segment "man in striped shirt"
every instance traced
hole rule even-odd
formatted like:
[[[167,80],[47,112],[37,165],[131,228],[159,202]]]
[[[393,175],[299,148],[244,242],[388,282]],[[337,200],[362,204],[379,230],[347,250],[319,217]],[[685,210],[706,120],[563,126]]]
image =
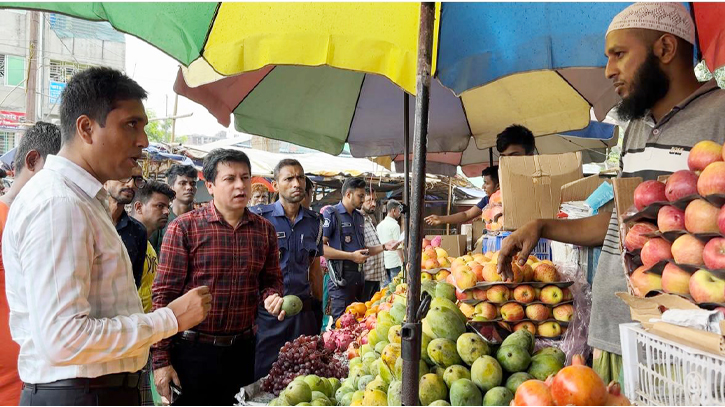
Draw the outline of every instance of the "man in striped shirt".
[[[714,80],[703,84],[698,82],[693,70],[694,24],[688,11],[680,3],[634,3],[614,18],[606,35],[606,53],[608,61],[605,73],[613,83],[617,92],[623,99],[617,110],[619,117],[630,121],[625,132],[621,159],[622,177],[642,177],[645,181],[686,168],[690,148],[699,141],[709,139],[722,144],[725,140],[725,91],[719,89]],[[587,218],[572,220],[538,220],[525,225],[504,240],[498,261],[499,272],[510,278],[510,263],[513,254],[521,250],[523,262],[541,237],[584,246],[603,246],[593,285],[593,294],[588,343],[595,349],[595,359],[605,363],[595,363],[595,368],[605,379],[618,380],[621,367],[621,348],[618,325],[630,321],[629,308],[613,294],[627,291],[626,283],[619,250],[619,237],[616,213],[604,213]]]
[[[20,377],[24,384],[20,404],[25,405],[137,405],[139,401],[139,371],[147,363],[150,345],[196,325],[205,318],[211,298],[206,287],[200,287],[150,314],[144,314],[134,281],[129,256],[112,222],[103,183],[109,180],[129,178],[148,142],[144,129],[147,119],[142,101],[147,94],[137,83],[120,72],[109,68],[94,67],[78,73],[70,80],[62,94],[60,106],[62,145],[58,155],[49,155],[42,170],[26,184],[11,206],[2,246],[7,281],[6,292],[10,309],[10,327],[13,338],[21,347],[18,363]]]

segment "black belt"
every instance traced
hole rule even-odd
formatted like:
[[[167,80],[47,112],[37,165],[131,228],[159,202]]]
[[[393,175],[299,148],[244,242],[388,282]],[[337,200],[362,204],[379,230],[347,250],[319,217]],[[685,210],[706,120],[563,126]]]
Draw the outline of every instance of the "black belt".
[[[120,387],[137,388],[139,383],[140,373],[118,373],[101,376],[94,378],[77,378],[60,380],[50,383],[36,384],[24,383],[22,388],[34,391],[38,390],[55,389],[84,388],[109,388]]]
[[[361,272],[362,270],[362,265],[351,261],[343,261],[343,267],[342,265],[343,271],[352,272]]]
[[[254,337],[254,333],[251,327],[246,329],[239,334],[233,335],[212,335],[189,330],[182,332],[179,336],[180,339],[192,342],[212,345],[222,347],[229,347],[244,340],[253,339]]]

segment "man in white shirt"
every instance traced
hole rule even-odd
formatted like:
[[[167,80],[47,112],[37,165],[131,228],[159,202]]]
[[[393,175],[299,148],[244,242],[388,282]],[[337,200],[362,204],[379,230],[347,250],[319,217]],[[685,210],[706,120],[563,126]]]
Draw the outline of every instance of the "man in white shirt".
[[[138,84],[120,72],[109,68],[90,68],[74,76],[63,92],[60,105],[62,146],[58,156],[49,155],[43,170],[30,180],[18,195],[10,211],[2,243],[2,249],[7,281],[6,290],[10,311],[10,329],[13,338],[21,347],[17,370],[24,384],[20,405],[139,405],[139,372],[147,362],[150,347],[153,343],[195,326],[205,318],[211,299],[206,286],[193,290],[165,307],[145,315],[134,282],[129,256],[112,222],[103,183],[109,180],[128,178],[149,142],[143,128],[148,121],[142,102],[147,94]]]
[[[401,231],[399,222],[402,212],[402,206],[398,201],[391,199],[386,203],[387,214],[386,218],[377,225],[377,231],[380,241],[400,241]],[[384,286],[389,284],[392,279],[401,271],[403,263],[403,252],[401,248],[393,252],[384,252],[384,261],[386,272]]]

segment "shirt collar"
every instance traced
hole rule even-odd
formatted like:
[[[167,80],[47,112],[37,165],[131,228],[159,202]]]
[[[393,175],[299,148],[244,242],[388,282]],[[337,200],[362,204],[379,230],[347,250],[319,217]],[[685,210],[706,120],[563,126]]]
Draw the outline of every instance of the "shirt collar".
[[[203,209],[206,220],[210,223],[215,222],[229,224],[223,218],[215,206],[213,200]],[[251,222],[252,218],[251,218],[249,209],[245,208],[244,213],[241,219],[239,224],[236,226],[242,225],[246,223]]]
[[[286,217],[286,214],[280,200],[277,200],[273,205],[274,209],[272,214],[276,217]],[[312,216],[300,205],[298,213],[295,219],[295,223],[301,220],[303,216]]]
[[[342,214],[346,214],[348,213],[346,208],[345,207],[342,202],[341,202],[334,206],[338,213]],[[354,210],[353,213],[355,212]]]
[[[687,105],[696,99],[714,90],[720,89],[715,79],[713,78],[703,84],[694,92],[685,99],[673,107],[673,109],[669,112],[656,124],[653,116],[649,110],[643,119],[643,123],[652,128],[659,126],[665,123],[675,114],[679,111],[685,109]]]
[[[106,196],[103,184],[84,169],[71,161],[63,157],[55,155],[47,155],[45,162],[44,169],[48,169],[57,172],[75,184],[89,196],[105,201]],[[102,194],[98,197],[99,192]]]
[[[128,224],[130,219],[128,215],[125,210],[121,213],[121,214],[118,222],[116,226],[116,230],[121,230],[125,228]]]

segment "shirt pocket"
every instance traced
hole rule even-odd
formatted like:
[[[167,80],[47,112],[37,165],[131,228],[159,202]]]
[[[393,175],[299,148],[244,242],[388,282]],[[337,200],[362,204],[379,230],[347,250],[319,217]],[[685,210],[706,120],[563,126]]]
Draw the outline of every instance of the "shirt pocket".
[[[277,238],[278,247],[279,255],[279,263],[283,278],[284,287],[288,287],[291,282],[290,279],[289,266],[289,258],[290,254],[289,245],[288,239],[284,238]]]

